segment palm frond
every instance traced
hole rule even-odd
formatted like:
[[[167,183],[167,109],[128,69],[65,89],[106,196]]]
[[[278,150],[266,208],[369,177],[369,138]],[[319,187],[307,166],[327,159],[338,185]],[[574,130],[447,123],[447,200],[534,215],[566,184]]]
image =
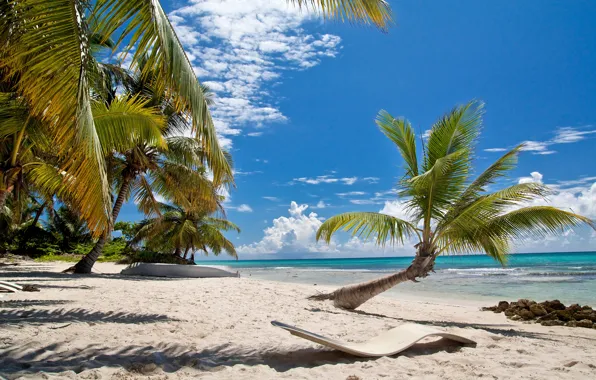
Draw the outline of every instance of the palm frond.
[[[473,101],[464,105],[456,107],[433,125],[426,146],[426,154],[423,166],[425,171],[431,170],[437,160],[448,155],[460,150],[465,150],[471,152],[474,143],[479,134],[482,121],[483,109],[483,104],[478,102]]]
[[[192,119],[192,127],[205,150],[207,160],[217,182],[222,178],[233,178],[232,171],[220,147],[213,121],[207,107],[207,102],[191,64],[186,55],[183,48],[158,0],[99,0],[94,11],[99,28],[106,31],[106,35],[111,35],[121,28],[122,32],[116,44],[118,46],[127,39],[127,53],[132,47],[136,48],[133,57],[133,68],[138,67],[138,63],[143,59],[148,60],[142,74],[157,74],[155,81],[164,87],[172,89],[172,93],[176,95],[176,106],[178,110],[190,112]]]
[[[136,97],[128,98],[120,97],[112,101],[108,108],[104,102],[93,102],[93,117],[99,138],[101,142],[103,151],[106,155],[114,151],[125,151],[134,147],[141,142],[164,149],[167,148],[166,141],[162,134],[162,130],[165,126],[165,118],[159,114],[159,110],[147,107],[147,101]]]
[[[12,2],[11,22],[8,33],[2,33],[7,39],[3,48],[7,54],[0,61],[0,69],[5,70],[8,77],[18,78],[16,89],[27,101],[32,115],[38,117],[52,127],[55,148],[64,161],[63,169],[69,171],[74,178],[71,189],[82,215],[89,223],[89,227],[98,235],[109,225],[110,199],[104,162],[99,139],[95,131],[91,110],[89,78],[90,51],[89,32],[85,15],[85,2],[78,0],[57,0],[52,2],[30,1]]]
[[[476,201],[481,194],[487,191],[487,186],[494,183],[499,179],[506,175],[507,172],[516,167],[519,150],[520,151],[524,145],[519,145],[505,154],[490,166],[481,174],[464,190],[459,199],[447,213],[445,220],[448,221],[458,214],[473,201]]]
[[[416,147],[415,134],[409,122],[403,118],[395,119],[386,110],[381,110],[376,119],[376,123],[382,132],[397,145],[400,153],[406,164],[406,170],[405,177],[408,178],[418,176],[418,161]]]
[[[416,227],[409,222],[392,216],[378,213],[368,212],[350,212],[334,216],[326,220],[319,228],[316,235],[317,241],[322,239],[327,243],[329,243],[333,234],[341,229],[348,232],[351,231],[352,236],[357,236],[367,240],[372,236],[376,239],[376,243],[381,246],[385,245],[388,240],[392,245],[397,243],[402,244],[405,238],[417,233]]]
[[[351,22],[360,22],[366,24],[373,24],[383,31],[387,30],[388,27],[392,21],[391,11],[388,3],[383,0],[290,0],[288,1],[302,7],[310,7],[314,10],[318,10],[326,17],[337,18],[341,20],[347,20]]]

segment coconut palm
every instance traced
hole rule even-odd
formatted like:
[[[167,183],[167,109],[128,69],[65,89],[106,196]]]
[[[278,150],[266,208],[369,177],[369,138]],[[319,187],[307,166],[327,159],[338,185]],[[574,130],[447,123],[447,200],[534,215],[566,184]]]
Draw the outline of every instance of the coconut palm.
[[[156,194],[168,192],[168,186],[177,186],[177,181],[171,180],[177,176],[176,172],[183,173],[194,170],[202,171],[207,163],[207,157],[200,141],[194,138],[175,135],[183,132],[187,126],[185,114],[176,110],[172,98],[167,95],[159,84],[156,73],[152,71],[142,74],[148,59],[142,57],[139,63],[140,70],[129,75],[120,75],[125,81],[115,81],[114,85],[123,85],[128,92],[123,96],[134,98],[139,97],[145,99],[145,106],[159,111],[166,123],[162,131],[163,138],[156,144],[139,136],[132,145],[123,150],[112,144],[104,142],[103,145],[112,146],[106,159],[108,164],[110,181],[113,185],[116,195],[112,213],[112,223],[116,223],[122,205],[133,195],[140,211],[147,215],[160,214],[159,204],[156,199]],[[110,231],[108,230],[99,237],[92,250],[73,267],[66,270],[78,273],[90,273],[110,236]],[[207,105],[211,103],[209,88],[201,86]],[[109,104],[116,90],[107,88],[108,98],[103,100]],[[232,181],[231,177],[219,175],[218,180],[228,183]],[[231,168],[231,158],[224,152],[226,158]],[[194,178],[197,176],[191,175],[187,178]]]
[[[140,223],[138,232],[133,241],[135,244],[144,240],[147,249],[160,252],[169,252],[181,258],[187,258],[190,252],[190,261],[194,263],[194,252],[198,250],[206,254],[210,252],[217,256],[223,251],[237,259],[237,254],[233,243],[225,237],[222,231],[235,231],[240,232],[239,228],[233,223],[224,218],[212,216],[206,209],[187,208],[177,205],[161,204],[161,217],[145,220]]]
[[[232,175],[232,171],[219,145],[214,125],[204,97],[192,67],[175,32],[158,0],[100,0],[93,2],[82,0],[16,0],[0,2],[0,79],[15,80],[14,91],[28,103],[30,116],[51,126],[50,138],[56,154],[62,158],[62,169],[70,174],[70,194],[95,237],[104,234],[110,229],[111,201],[107,173],[101,146],[92,115],[91,89],[94,84],[100,82],[101,72],[92,54],[94,45],[112,38],[117,42],[112,46],[115,52],[125,40],[125,53],[134,49],[133,68],[144,55],[148,57],[147,71],[157,70],[159,82],[176,98],[174,104],[178,110],[188,112],[196,137],[200,140],[206,159],[216,179]],[[384,29],[390,20],[389,6],[382,0],[288,0],[296,5],[320,9],[325,16],[372,23]]]
[[[350,212],[331,217],[320,226],[315,237],[329,243],[334,233],[342,229],[365,239],[373,238],[378,245],[401,244],[408,238],[414,239],[416,251],[413,261],[407,269],[370,282],[343,287],[331,293],[316,295],[313,299],[331,299],[337,307],[354,309],[376,295],[400,283],[426,277],[433,269],[436,258],[441,254],[458,254],[483,252],[504,265],[514,240],[553,234],[585,223],[596,230],[596,225],[588,218],[550,206],[525,206],[526,202],[547,197],[549,188],[541,183],[524,183],[489,192],[488,188],[515,166],[522,145],[515,147],[491,165],[475,179],[471,179],[474,146],[479,134],[482,118],[482,104],[472,102],[456,107],[433,125],[428,139],[423,145],[423,156],[418,155],[415,134],[409,122],[402,118],[395,119],[384,110],[379,113],[376,122],[380,129],[397,147],[405,163],[405,172],[399,183],[398,193],[410,218],[405,219],[374,212]]]

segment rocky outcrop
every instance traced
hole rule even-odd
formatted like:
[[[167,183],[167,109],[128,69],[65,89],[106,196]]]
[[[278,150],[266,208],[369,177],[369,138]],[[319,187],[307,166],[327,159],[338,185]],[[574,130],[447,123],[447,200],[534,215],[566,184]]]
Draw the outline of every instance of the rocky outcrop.
[[[532,300],[524,299],[520,299],[515,302],[500,301],[497,306],[485,307],[481,309],[485,311],[492,311],[496,313],[504,313],[510,320],[521,320],[539,323],[545,326],[566,326],[571,327],[596,328],[596,311],[589,306],[581,306],[577,304],[566,306],[558,300],[546,301],[539,303]]]

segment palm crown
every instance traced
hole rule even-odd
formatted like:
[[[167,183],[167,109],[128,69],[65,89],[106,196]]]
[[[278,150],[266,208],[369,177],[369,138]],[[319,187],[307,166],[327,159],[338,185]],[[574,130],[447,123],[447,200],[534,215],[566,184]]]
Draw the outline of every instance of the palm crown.
[[[417,256],[427,257],[430,264],[440,253],[485,253],[504,264],[514,240],[532,237],[539,237],[584,223],[596,228],[593,221],[585,217],[550,206],[538,206],[524,207],[524,202],[547,197],[550,188],[540,183],[524,183],[489,192],[489,185],[494,184],[515,166],[522,145],[516,147],[502,156],[475,179],[471,180],[474,147],[480,132],[484,105],[475,101],[453,109],[432,126],[428,140],[422,144],[423,154],[421,158],[417,151],[415,134],[409,122],[402,118],[395,118],[385,111],[379,112],[376,122],[380,129],[397,147],[405,163],[405,172],[398,184],[398,194],[403,200],[411,220],[405,220],[384,214],[368,212],[356,212],[340,214],[325,221],[317,233],[317,240],[322,239],[328,243],[335,232],[341,229],[366,239],[374,237],[379,245],[401,243],[409,236],[418,237]]]

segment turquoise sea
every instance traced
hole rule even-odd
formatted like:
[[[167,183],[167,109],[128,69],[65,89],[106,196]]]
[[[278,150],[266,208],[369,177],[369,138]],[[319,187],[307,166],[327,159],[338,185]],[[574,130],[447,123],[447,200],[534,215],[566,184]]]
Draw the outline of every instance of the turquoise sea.
[[[596,306],[596,252],[567,252],[563,253],[539,253],[510,255],[508,263],[504,268],[490,258],[482,255],[448,256],[438,257],[435,268],[436,272],[417,283],[400,284],[386,294],[396,296],[401,294],[424,295],[435,298],[447,297],[491,301],[503,299],[510,300],[522,298],[529,298],[537,300],[558,299],[566,303],[578,303]],[[411,261],[412,257],[380,257],[376,258],[310,259],[280,260],[196,261],[200,264],[225,266],[240,272],[241,276],[296,283],[339,286],[372,279],[379,276],[406,268]]]

